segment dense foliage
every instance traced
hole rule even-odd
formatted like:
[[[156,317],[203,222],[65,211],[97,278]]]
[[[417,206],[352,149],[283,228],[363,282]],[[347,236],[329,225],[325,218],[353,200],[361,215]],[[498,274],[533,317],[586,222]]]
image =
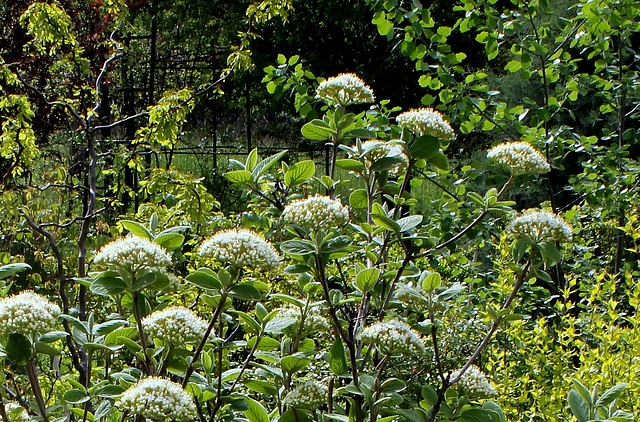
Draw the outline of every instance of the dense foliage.
[[[2,20],[0,51],[1,294],[0,299],[0,417],[4,421],[246,420],[250,422],[363,422],[633,420],[638,414],[640,360],[638,265],[637,145],[640,90],[637,52],[640,3],[630,0],[528,1],[460,0],[453,3],[392,0],[136,1],[0,1]]]

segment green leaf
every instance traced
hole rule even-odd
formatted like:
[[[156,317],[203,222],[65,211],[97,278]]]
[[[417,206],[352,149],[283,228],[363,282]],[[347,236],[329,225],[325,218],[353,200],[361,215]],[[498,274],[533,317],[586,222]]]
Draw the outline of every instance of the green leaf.
[[[46,343],[40,342],[36,342],[35,345],[35,351],[40,354],[44,354],[52,356],[58,356],[62,354],[61,351],[54,347]],[[82,347],[86,346],[84,343]]]
[[[364,165],[360,161],[353,159],[340,159],[336,161],[336,167],[349,171],[353,171],[357,173],[362,173],[364,170]]]
[[[516,72],[522,68],[520,60],[512,60],[505,66],[505,70],[506,70],[512,73]]]
[[[96,325],[93,329],[93,334],[99,336],[106,335],[114,331],[119,328],[128,324],[127,320],[110,320],[103,323]]]
[[[63,331],[53,331],[48,333],[47,333],[39,337],[37,341],[39,342],[48,343],[52,343],[58,340],[65,339],[68,335],[69,334]]]
[[[437,168],[441,170],[447,171],[449,170],[449,166],[448,161],[446,157],[442,152],[438,152],[438,153],[428,158],[428,162],[435,166]]]
[[[246,418],[251,422],[270,422],[270,419],[266,410],[262,405],[262,404],[255,400],[248,397],[244,397],[244,399],[249,408],[243,412]]]
[[[296,298],[293,297],[289,295],[283,294],[279,294],[275,293],[277,294],[272,294],[269,296],[273,299],[277,299],[298,307],[301,308],[305,306],[305,303]]]
[[[305,368],[309,365],[310,359],[293,355],[282,358],[280,362],[282,369],[290,374],[293,374]]]
[[[116,385],[107,385],[100,388],[96,393],[97,396],[103,398],[115,398],[120,396],[125,390],[122,386]]]
[[[250,315],[242,311],[234,310],[229,312],[237,315],[239,319],[243,322],[244,328],[246,331],[257,334],[261,331],[261,325]]]
[[[65,402],[73,404],[79,404],[89,401],[90,397],[85,391],[77,389],[70,389],[64,393],[63,398]]]
[[[259,300],[261,296],[259,291],[252,285],[247,283],[243,283],[232,286],[229,290],[229,295],[240,300],[250,301],[251,300]]]
[[[244,386],[253,391],[270,396],[277,396],[277,389],[271,383],[263,381],[257,380],[248,380],[243,382]]]
[[[275,317],[266,323],[264,331],[268,333],[277,335],[282,334],[283,330],[289,327],[297,322],[297,319],[292,317]]]
[[[423,215],[411,215],[399,219],[396,223],[401,227],[399,231],[404,232],[414,228],[423,221]]]
[[[540,250],[543,257],[549,266],[561,261],[562,257],[561,253],[553,242],[545,242],[540,245]]]
[[[460,418],[456,420],[463,422],[494,422],[494,413],[488,410],[483,409],[479,408],[472,408],[468,409],[461,413]]]
[[[323,121],[318,119],[315,119],[310,122],[306,123],[301,130],[302,135],[308,139],[318,141],[323,141],[329,139],[331,136],[336,134],[336,131]]]
[[[127,284],[122,278],[116,277],[97,277],[92,283],[90,287],[91,292],[101,296],[118,295],[129,289],[128,288]]]
[[[153,236],[147,228],[141,224],[137,222],[129,220],[121,220],[120,222],[126,230],[137,236],[149,239],[149,240],[153,240]]]
[[[65,320],[71,324],[74,327],[79,330],[86,335],[90,334],[86,326],[83,322],[76,318],[69,315],[64,314],[60,314],[60,318]]]
[[[568,394],[567,398],[572,414],[577,418],[578,422],[587,422],[589,419],[589,405],[584,399],[579,392],[575,389],[571,389]]]
[[[388,230],[398,232],[400,231],[400,225],[385,215],[374,213],[371,216],[372,219],[377,225],[387,229]]]
[[[441,285],[441,275],[438,273],[430,273],[422,282],[422,286],[425,291],[430,292],[434,291],[437,288]]]
[[[185,280],[203,289],[214,290],[219,290],[222,286],[219,280],[210,272],[206,270],[201,269],[197,271],[188,275]]]
[[[154,240],[155,242],[164,248],[169,251],[173,251],[181,246],[185,238],[183,235],[175,233],[169,233],[165,234],[161,234],[157,236]]]
[[[409,153],[412,158],[421,159],[428,159],[436,155],[440,150],[440,141],[435,137],[431,135],[423,135],[414,140],[409,149]]]
[[[375,286],[380,277],[380,270],[376,268],[368,268],[360,271],[356,276],[356,286],[362,293],[366,293],[372,290]]]
[[[0,280],[4,279],[20,271],[27,269],[31,269],[32,267],[25,263],[15,263],[6,265],[0,267]]]
[[[341,375],[346,374],[348,370],[345,351],[344,346],[339,336],[337,336],[335,341],[331,347],[329,351],[329,363],[331,371],[336,375]]]
[[[357,189],[350,194],[349,199],[349,203],[352,208],[356,209],[367,208],[368,206],[368,195],[366,189]]]
[[[102,419],[103,418],[109,415],[113,408],[113,403],[109,400],[103,400],[97,408],[96,408],[94,416],[96,420]]]
[[[282,414],[277,422],[310,422],[316,419],[311,418],[308,412],[302,409],[298,408],[290,408]]]
[[[247,159],[245,165],[245,169],[249,171],[250,172],[255,168],[258,162],[258,150],[259,149],[255,148],[248,154]]]
[[[290,240],[283,242],[280,246],[281,251],[286,254],[290,255],[299,256],[310,254],[315,252],[315,245],[309,241],[303,240]]]
[[[370,165],[370,170],[376,172],[381,172],[390,169],[399,164],[403,163],[403,160],[398,157],[384,157],[377,160]]]
[[[247,170],[235,170],[224,173],[224,177],[231,182],[244,185],[248,185],[254,181],[253,176],[251,172]]]
[[[615,400],[619,398],[619,397],[628,385],[628,383],[619,383],[605,391],[596,402],[596,406],[603,406],[607,407]]]
[[[266,158],[258,163],[252,171],[253,179],[257,181],[261,176],[265,174],[268,170],[288,152],[288,150],[284,150],[280,152]]]
[[[343,135],[344,138],[353,138],[368,139],[372,139],[376,137],[375,133],[371,131],[364,129],[360,128],[358,129],[354,129],[344,132]]]
[[[352,241],[351,237],[345,235],[341,235],[330,239],[322,243],[321,248],[321,252],[324,254],[328,254],[342,251],[350,245],[351,245]]]
[[[315,173],[315,163],[311,160],[306,160],[297,163],[290,167],[285,174],[285,182],[286,186],[291,187],[303,184],[312,178]]]
[[[31,343],[27,337],[18,333],[11,333],[8,337],[7,342],[5,345],[5,352],[9,360],[19,365],[25,365],[31,357],[33,351]]]

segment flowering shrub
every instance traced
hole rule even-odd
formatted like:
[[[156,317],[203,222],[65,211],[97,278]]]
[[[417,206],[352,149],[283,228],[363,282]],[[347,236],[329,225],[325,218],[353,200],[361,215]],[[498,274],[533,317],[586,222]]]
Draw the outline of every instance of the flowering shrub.
[[[13,333],[18,333],[27,336],[31,336],[35,334],[45,334],[55,329],[58,317],[61,313],[59,306],[40,295],[30,291],[24,291],[19,294],[1,299],[0,302],[0,336],[6,336]]]
[[[254,231],[243,229],[232,229],[221,231],[217,233],[201,245],[198,252],[202,257],[209,258],[224,264],[228,264],[240,268],[246,267],[250,268],[268,270],[277,268],[280,264],[280,257],[272,245],[271,245],[260,235]]]
[[[349,210],[338,201],[325,196],[320,196],[316,195],[303,200],[296,200],[285,207],[281,218],[285,222],[309,229],[327,230],[334,227],[341,227],[349,221]]]
[[[507,168],[512,175],[533,174],[538,174],[550,172],[550,167],[545,157],[527,142],[511,142],[499,144],[487,152],[487,158]]]
[[[158,338],[167,343],[174,345],[182,345],[190,343],[199,342],[202,338],[207,328],[207,322],[199,317],[192,311],[183,307],[170,307],[159,311],[156,311],[142,319],[142,325],[145,333],[149,334],[151,338]]]
[[[196,419],[196,408],[190,395],[178,384],[163,378],[155,377],[149,377],[140,381],[125,391],[116,403],[117,407],[133,415],[141,416],[156,421],[164,421],[168,419],[174,419],[180,421],[186,421]]]
[[[457,168],[451,168],[443,149],[456,137],[453,128],[439,111],[423,108],[400,113],[381,102],[366,112],[351,113],[350,106],[374,101],[373,91],[355,74],[343,74],[320,83],[316,94],[326,114],[305,124],[300,131],[308,140],[327,143],[327,174],[319,175],[313,160],[287,162],[286,150],[262,159],[254,149],[243,163],[235,160],[224,178],[246,192],[247,208],[240,215],[217,215],[163,229],[177,214],[157,206],[152,210],[148,225],[125,219],[117,225],[133,233],[106,244],[95,253],[92,269],[71,280],[60,265],[59,287],[61,308],[30,292],[0,300],[2,348],[11,380],[6,390],[28,412],[47,422],[72,417],[91,421],[246,420],[250,422],[405,421],[418,422],[453,421],[503,422],[505,369],[490,353],[508,325],[520,323],[535,280],[553,284],[551,269],[563,262],[563,248],[571,248],[573,229],[560,215],[539,209],[514,213],[515,202],[504,198],[522,175],[548,172],[548,162],[525,142],[500,145],[489,152],[488,158],[511,172],[502,186],[490,187],[482,194],[471,191]],[[503,178],[497,165],[488,165],[487,172]],[[11,421],[25,416],[8,407]],[[30,219],[38,234],[49,233]],[[489,239],[500,239],[499,251]],[[486,368],[495,386],[479,368]],[[63,331],[55,331],[58,316]],[[503,377],[491,374],[499,366]]]

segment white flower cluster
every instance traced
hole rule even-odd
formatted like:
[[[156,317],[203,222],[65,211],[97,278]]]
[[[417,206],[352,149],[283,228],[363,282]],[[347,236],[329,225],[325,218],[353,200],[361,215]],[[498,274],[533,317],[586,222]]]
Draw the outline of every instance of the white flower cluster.
[[[205,333],[208,326],[207,322],[203,319],[199,317],[191,310],[180,306],[176,306],[153,312],[142,320],[143,330],[153,338],[158,338],[172,345],[179,345],[197,342],[201,340]]]
[[[572,227],[561,217],[545,210],[539,209],[527,209],[510,223],[507,230],[512,233],[517,237],[526,238],[537,244],[552,241],[557,241],[562,243],[571,241],[572,237]]]
[[[330,330],[330,326],[328,320],[321,313],[320,309],[316,307],[311,309],[308,311],[304,320],[303,333],[311,333],[326,332]],[[280,308],[276,318],[292,318],[296,320],[295,323],[283,330],[286,334],[293,335],[299,331],[302,318],[302,311],[300,308],[291,306],[292,307]]]
[[[488,151],[487,158],[494,162],[498,163],[504,166],[515,176],[525,174],[540,174],[550,172],[550,166],[542,154],[527,142],[521,141],[516,142],[502,143]]]
[[[485,375],[476,365],[472,365],[467,370],[460,378],[459,383],[465,392],[473,399],[483,399],[496,397],[497,393],[494,387],[490,384]],[[451,376],[452,379],[457,377],[460,371],[456,371]]]
[[[389,354],[401,353],[408,356],[419,356],[426,353],[426,349],[420,335],[407,324],[398,320],[387,320],[389,321],[378,322],[371,325],[363,330],[360,335],[360,339],[367,344],[375,345],[382,353]]]
[[[285,207],[281,218],[286,222],[306,228],[315,229],[326,230],[333,227],[338,227],[346,224],[349,220],[349,212],[348,207],[344,206],[338,201],[325,196],[319,196],[318,195],[302,200],[294,201]]]
[[[328,400],[328,390],[325,386],[312,381],[307,381],[307,382],[299,386],[286,396],[284,400],[284,404],[291,407],[312,410],[316,409]]]
[[[29,422],[30,418],[28,412],[18,403],[13,401],[9,401],[4,404],[5,414],[8,416],[9,422]]]
[[[181,421],[188,420],[192,420],[196,418],[196,408],[190,395],[178,384],[166,379],[158,377],[149,377],[140,381],[126,390],[120,397],[116,404],[118,408],[131,414],[141,416],[156,421],[164,421],[172,419]]]
[[[426,304],[426,299],[422,300],[411,293],[405,288],[399,287],[394,290],[394,298],[399,301],[405,303],[403,304],[411,305],[421,310]],[[425,298],[429,295],[424,289],[420,283],[416,283],[407,285]]]
[[[6,297],[0,300],[0,336],[8,335],[14,333],[22,334],[27,336],[35,334],[44,334],[55,329],[57,319],[61,312],[59,306],[49,301],[44,297],[31,291],[26,291],[17,295]]]
[[[388,170],[390,176],[397,177],[404,175],[408,166],[408,157],[404,152],[403,145],[397,141],[390,141],[381,143],[379,140],[371,140],[363,143],[363,147],[365,150],[375,144],[379,144],[367,153],[369,165],[378,160],[385,157],[392,157],[400,159],[402,161],[395,165]]]
[[[449,124],[444,118],[441,113],[430,108],[415,109],[402,113],[396,117],[396,122],[401,126],[405,127],[418,136],[427,135],[431,135],[443,141],[450,141],[454,139],[455,133]]]
[[[252,230],[244,229],[229,229],[218,232],[202,244],[198,252],[200,256],[213,259],[222,263],[229,264],[238,268],[246,267],[255,269],[266,270],[276,269],[280,264],[281,258],[274,247],[270,243],[265,240],[263,236]]]
[[[337,76],[329,78],[319,84],[316,93],[316,98],[322,99],[329,105],[333,105],[346,106],[351,104],[368,103],[374,102],[374,97],[373,92],[369,86],[365,85],[364,81],[354,73],[342,73]]]
[[[171,264],[171,258],[164,248],[149,239],[133,235],[129,235],[104,245],[96,254],[93,259],[94,263],[101,266],[112,269],[121,268],[133,273],[141,269],[146,269],[154,271],[161,271]]]

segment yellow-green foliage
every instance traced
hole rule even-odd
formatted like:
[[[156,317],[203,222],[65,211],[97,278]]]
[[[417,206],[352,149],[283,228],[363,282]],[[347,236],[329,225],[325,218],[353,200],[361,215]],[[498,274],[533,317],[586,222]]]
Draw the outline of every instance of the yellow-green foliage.
[[[77,46],[77,42],[73,30],[73,25],[71,19],[61,7],[55,2],[48,3],[40,2],[35,2],[25,12],[21,18],[21,23],[27,25],[28,32],[34,36],[33,44],[38,52],[43,53],[48,49],[50,54],[55,54],[57,50],[64,46]]]
[[[566,402],[567,394],[572,387],[571,378],[577,379],[590,388],[598,383],[600,392],[622,382],[629,383],[617,406],[637,416],[636,399],[640,393],[640,317],[636,312],[640,303],[640,292],[635,286],[637,280],[629,272],[617,287],[615,277],[603,272],[588,289],[581,289],[578,279],[570,279],[563,294],[552,307],[555,314],[533,320],[511,322],[497,338],[488,356],[487,371],[492,373],[499,393],[499,403],[510,421],[557,421],[574,420]],[[628,314],[622,313],[620,300],[624,301]],[[580,296],[580,303],[574,303],[569,299]]]

